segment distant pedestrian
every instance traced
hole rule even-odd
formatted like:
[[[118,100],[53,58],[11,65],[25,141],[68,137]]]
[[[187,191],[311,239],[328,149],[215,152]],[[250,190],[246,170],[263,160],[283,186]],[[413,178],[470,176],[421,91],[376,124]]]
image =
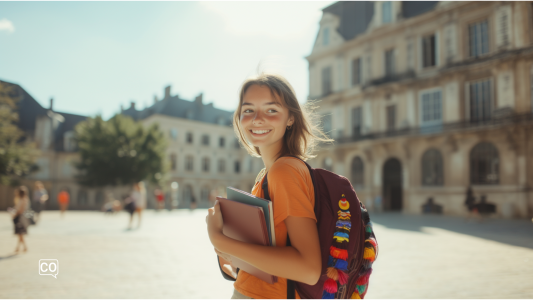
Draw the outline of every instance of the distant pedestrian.
[[[33,201],[32,206],[33,210],[35,213],[35,221],[36,223],[40,221],[40,214],[45,208],[45,204],[49,197],[47,192],[43,185],[41,181],[36,181],[35,183],[33,195]]]
[[[70,196],[67,190],[65,188],[61,190],[62,191],[58,194],[57,198],[60,208],[60,213],[62,217],[64,214],[64,213],[68,207],[70,199]]]
[[[28,210],[30,205],[30,201],[28,195],[29,193],[27,187],[21,186],[15,191],[14,204],[14,208],[15,209],[11,210],[13,219],[14,226],[14,230],[15,234],[19,237],[15,251],[17,254],[21,245],[24,247],[23,252],[27,252],[27,247],[24,240],[24,235],[27,234],[27,228],[29,224],[28,220],[25,215],[26,211]]]
[[[142,213],[146,206],[146,192],[145,187],[143,182],[138,182],[140,183],[135,183],[133,186],[133,190],[130,197],[134,205],[134,210],[130,214],[130,220],[129,224],[128,229],[132,229],[133,216],[136,212],[138,215],[138,221],[137,228],[139,228],[141,223],[141,219]]]
[[[165,196],[161,189],[158,188],[154,190],[154,194],[156,201],[156,207],[158,211],[162,209],[164,209],[165,203]]]
[[[195,211],[193,210],[197,208],[197,204],[196,199],[194,195],[191,195],[190,211]]]
[[[468,221],[471,217],[477,218],[478,216],[478,209],[476,203],[476,199],[473,194],[473,192],[471,186],[469,186],[466,192],[466,198],[464,203],[467,208],[467,215],[466,220]]]

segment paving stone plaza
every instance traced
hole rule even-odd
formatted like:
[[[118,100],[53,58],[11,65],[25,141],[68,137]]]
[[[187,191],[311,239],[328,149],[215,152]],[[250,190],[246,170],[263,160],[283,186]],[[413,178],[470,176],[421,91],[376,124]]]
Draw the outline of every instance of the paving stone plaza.
[[[16,243],[10,216],[5,212],[0,212],[0,298],[231,298],[233,284],[223,279],[216,263],[216,257],[207,237],[205,222],[206,210],[155,211],[147,210],[140,229],[126,230],[129,215],[125,211],[113,216],[97,212],[68,211],[62,219],[57,211],[44,211],[38,225],[29,227],[27,238],[28,253],[13,255]],[[509,220],[489,219],[481,223],[456,217],[440,216],[417,216],[385,213],[371,215],[380,247],[379,257],[375,264],[367,298],[533,298],[533,223],[529,220]],[[59,263],[57,278],[39,275],[39,259],[57,259]]]

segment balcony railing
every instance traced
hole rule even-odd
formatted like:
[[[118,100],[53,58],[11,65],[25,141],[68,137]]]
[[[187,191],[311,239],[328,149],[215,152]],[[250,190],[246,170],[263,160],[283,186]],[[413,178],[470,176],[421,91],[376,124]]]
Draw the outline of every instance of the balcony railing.
[[[346,143],[392,137],[405,136],[414,136],[436,134],[457,131],[490,127],[495,127],[505,125],[510,125],[529,124],[533,123],[533,112],[517,114],[508,115],[501,117],[494,117],[489,119],[477,120],[470,120],[436,125],[432,126],[414,127],[388,131],[376,132],[362,135],[339,137],[334,140],[338,143]]]

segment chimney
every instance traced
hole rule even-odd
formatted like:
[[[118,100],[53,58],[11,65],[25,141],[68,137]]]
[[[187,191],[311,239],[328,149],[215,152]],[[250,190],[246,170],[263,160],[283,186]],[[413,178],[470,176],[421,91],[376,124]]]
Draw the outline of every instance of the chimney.
[[[53,110],[53,101],[54,101],[53,97],[51,98],[50,99],[50,106],[49,110]]]
[[[156,104],[159,100],[157,96],[158,95],[154,95],[154,104]]]
[[[169,84],[166,88],[165,86],[165,99],[170,98],[171,87]]]
[[[120,105],[121,113],[124,111],[123,104]]]
[[[202,104],[203,98],[203,93],[201,93],[195,98],[195,102],[199,104]]]
[[[131,101],[131,104],[130,109],[134,109],[135,111],[135,102],[133,101]]]

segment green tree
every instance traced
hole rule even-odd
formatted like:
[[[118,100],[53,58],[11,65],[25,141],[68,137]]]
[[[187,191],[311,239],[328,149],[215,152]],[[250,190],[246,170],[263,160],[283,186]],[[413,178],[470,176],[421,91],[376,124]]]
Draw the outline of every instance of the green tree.
[[[0,184],[9,185],[18,185],[21,178],[29,174],[33,171],[37,170],[35,163],[39,153],[34,144],[27,141],[22,130],[15,125],[19,117],[16,111],[16,104],[18,100],[14,95],[13,87],[4,83],[0,82]]]
[[[167,144],[164,134],[159,128],[158,123],[146,128],[140,123],[127,116],[117,114],[106,122],[99,116],[79,123],[75,129],[77,143],[80,155],[80,161],[75,165],[81,173],[76,177],[79,183],[86,186],[99,186],[132,184],[144,180],[148,180],[153,183],[160,184],[166,172],[165,151]]]

